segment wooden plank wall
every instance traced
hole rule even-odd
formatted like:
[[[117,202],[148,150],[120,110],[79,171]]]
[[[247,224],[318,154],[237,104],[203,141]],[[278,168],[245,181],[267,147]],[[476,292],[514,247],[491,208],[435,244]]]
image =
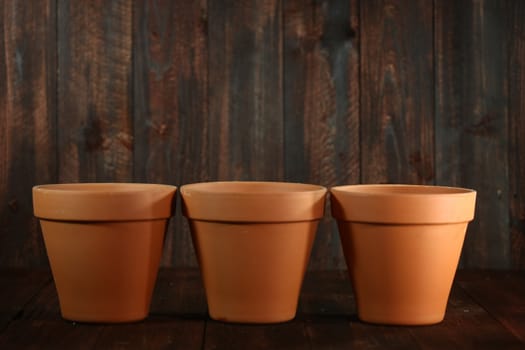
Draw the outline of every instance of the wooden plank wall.
[[[525,268],[525,155],[525,4],[519,0],[494,1],[488,0],[437,1],[423,0],[265,0],[135,1],[127,0],[78,2],[62,0],[22,1],[0,1],[0,266],[46,266],[47,261],[37,221],[32,217],[31,186],[44,183],[88,181],[128,181],[179,184],[216,180],[270,180],[310,182],[328,186],[359,183],[407,183],[463,186],[478,189],[477,215],[469,230],[462,257],[463,268]],[[165,266],[196,266],[188,225],[178,211],[168,230],[163,261]],[[311,261],[310,269],[345,268],[335,224],[328,214],[320,226]]]

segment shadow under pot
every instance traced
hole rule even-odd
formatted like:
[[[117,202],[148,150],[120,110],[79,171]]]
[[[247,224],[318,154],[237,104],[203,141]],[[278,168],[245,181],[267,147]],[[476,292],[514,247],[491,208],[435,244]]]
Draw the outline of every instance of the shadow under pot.
[[[61,313],[64,319],[85,322],[127,322],[141,320],[148,316],[152,293],[157,275],[168,218],[172,215],[176,187],[167,185],[110,183],[61,184],[34,186],[33,191],[34,213],[40,220],[45,245],[58,294]]]
[[[202,274],[211,318],[226,322],[253,323],[274,323],[288,321],[295,317],[300,290],[308,262],[318,223],[324,212],[326,188],[314,185],[271,182],[208,182],[181,186],[183,213],[189,220],[193,241]]]
[[[476,192],[468,189],[433,186],[403,185],[352,185],[331,188],[332,215],[337,219],[340,236],[357,303],[358,317],[364,322],[398,325],[423,325],[439,323],[444,319],[446,307],[465,236],[467,225],[474,217]]]

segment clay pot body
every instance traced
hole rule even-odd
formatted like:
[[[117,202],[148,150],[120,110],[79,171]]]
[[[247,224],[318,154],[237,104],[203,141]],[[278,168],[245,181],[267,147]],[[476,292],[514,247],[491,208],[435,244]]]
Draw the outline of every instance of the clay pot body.
[[[443,320],[451,287],[457,267],[468,223],[474,216],[476,192],[472,190],[447,187],[407,185],[354,185],[331,188],[332,215],[337,219],[340,236],[357,303],[358,316],[361,320],[373,323],[403,325],[421,325],[438,323]]]
[[[40,219],[45,245],[58,294],[61,312],[65,319],[84,322],[127,322],[141,320],[147,316],[160,261],[167,222],[173,211],[173,201],[176,187],[165,185],[108,183],[104,184],[62,184],[37,186],[33,188],[34,215]]]
[[[300,289],[309,258],[319,219],[323,216],[326,192],[324,187],[312,185],[270,182],[212,182],[181,186],[183,213],[189,220],[194,245],[203,277],[210,315],[214,319],[227,322],[258,323],[271,323],[287,321],[295,317]]]

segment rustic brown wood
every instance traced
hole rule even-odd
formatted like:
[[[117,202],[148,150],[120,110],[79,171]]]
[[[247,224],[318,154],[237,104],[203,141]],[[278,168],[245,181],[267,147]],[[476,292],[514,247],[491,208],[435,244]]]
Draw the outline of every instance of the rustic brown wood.
[[[477,198],[476,219],[470,224],[462,259],[463,267],[505,268],[510,266],[508,167],[507,76],[506,41],[501,39],[507,37],[504,2],[484,1],[437,1],[435,5],[436,105],[435,115],[436,163],[436,180],[437,184],[469,187],[478,190]]]
[[[361,124],[361,180],[366,183],[391,182],[432,184],[434,180],[433,113],[433,84],[432,7],[429,2],[424,0],[404,1],[360,1],[360,34]]]
[[[236,1],[83,1],[49,0],[34,2],[16,0],[0,2],[0,90],[0,266],[45,266],[47,261],[38,223],[32,216],[31,187],[39,183],[81,181],[140,181],[178,184],[222,179],[303,181],[327,185],[362,182],[407,182],[473,187],[479,192],[476,220],[470,225],[462,261],[463,267],[525,268],[525,163],[524,118],[524,5],[522,1],[427,1],[423,0],[347,1],[248,0]],[[181,217],[180,204],[166,238],[163,266],[197,266],[186,221]],[[312,255],[310,270],[344,268],[337,230],[328,212],[322,221]]]
[[[228,180],[283,180],[283,136],[282,57],[281,2],[275,0],[209,1],[208,17],[209,59],[208,63],[209,99],[209,151],[208,156],[211,161],[209,174],[211,179]]]
[[[400,349],[415,348],[415,343],[407,329],[390,327],[374,326],[358,322],[355,301],[347,271],[313,271],[307,273],[302,289],[298,315],[299,319],[304,318],[306,331],[312,349],[375,349],[379,348]]]
[[[47,283],[40,291],[25,307],[23,312],[19,318],[23,320],[33,320],[56,321],[62,320],[59,307],[58,297],[55,284],[53,283]]]
[[[45,285],[51,283],[51,277],[48,271],[29,270],[21,269],[12,270],[0,269],[0,298],[0,332],[13,319],[20,316],[20,314],[33,297],[37,295]]]
[[[174,184],[178,185],[209,180],[209,154],[208,143],[207,54],[207,15],[206,1],[144,1],[134,1],[134,50],[133,83],[134,130],[136,136],[134,140],[134,181]],[[165,240],[163,264],[171,266],[196,266],[196,262],[188,226],[182,218],[181,211],[177,210]]]
[[[485,308],[485,304],[479,304],[472,300],[469,296],[457,283],[453,288],[450,297],[444,321],[440,324],[429,327],[413,327],[409,330],[421,348],[428,349],[493,349],[497,348],[508,349],[522,349],[524,344],[517,339],[510,331],[499,322],[495,320],[491,310]],[[511,301],[504,298],[506,304]]]
[[[233,350],[238,349],[302,349],[307,349],[309,345],[302,322],[295,322],[273,325],[245,325],[229,324],[212,321],[207,321],[204,343],[204,349],[229,349]]]
[[[483,349],[524,349],[525,276],[521,273],[497,272],[460,272],[451,294],[445,320],[441,324],[425,327],[403,327],[372,325],[357,320],[353,298],[348,277],[344,271],[321,271],[307,272],[297,318],[288,323],[272,325],[246,325],[222,323],[210,320],[203,311],[203,291],[197,270],[161,270],[150,316],[142,322],[116,325],[95,325],[64,321],[60,317],[54,284],[49,282],[50,271],[0,270],[0,282],[13,281],[5,290],[0,290],[0,300],[12,299],[21,308],[7,327],[0,327],[0,349],[21,348],[27,349],[68,348],[99,349],[123,348],[246,349],[275,349],[344,349],[348,348],[363,349],[385,348],[414,349],[470,348]],[[0,304],[0,315],[10,307],[6,301]]]
[[[357,1],[340,1],[285,1],[283,13],[284,28],[284,82],[285,180],[290,181],[321,184],[325,186],[359,183],[359,66],[357,24],[358,13]],[[311,269],[327,269],[342,268],[345,264],[334,222],[328,218],[321,221],[310,264]]]
[[[307,272],[302,286],[298,309],[298,317],[306,319],[334,319],[348,318],[352,315],[356,315],[355,303],[347,271],[340,270],[338,271],[309,271]]]
[[[203,283],[199,271],[195,269],[179,269],[174,270],[172,269],[162,269],[159,273],[156,286],[152,300],[151,311],[152,317],[168,317],[197,318],[204,319],[207,315],[207,306]]]
[[[500,273],[489,275],[485,273],[477,273],[466,278],[460,274],[459,283],[472,299],[481,305],[489,313],[508,329],[525,344],[525,276],[521,273]]]
[[[31,187],[37,184],[56,182],[56,144],[55,140],[56,124],[55,120],[56,108],[56,71],[55,4],[53,0],[36,2],[16,1],[5,1],[0,4],[0,244],[0,266],[40,266],[46,264],[45,252],[38,223],[33,217]]]
[[[0,335],[0,348],[5,349],[32,349],[36,350],[47,349],[77,349],[81,350],[88,349],[95,349],[96,342],[99,334],[104,327],[100,325],[88,325],[62,321],[36,320],[17,320],[9,325],[5,332]]]
[[[510,18],[508,22],[509,28],[506,33],[509,49],[508,57],[509,63],[508,79],[509,113],[509,179],[510,191],[509,195],[511,216],[510,217],[511,239],[510,243],[512,267],[518,269],[525,270],[525,136],[525,98],[525,49],[525,24],[523,20],[525,16],[525,3],[521,1],[507,1],[507,13]]]
[[[109,349],[189,349],[202,349],[203,336],[204,330],[204,321],[190,320],[174,320],[163,322],[155,322],[120,325],[111,325],[105,326],[97,339],[96,346],[93,348],[102,350]]]
[[[132,2],[128,0],[79,2],[59,0],[58,5],[58,144],[59,181],[64,182],[89,181],[131,181],[133,174],[133,121],[130,106],[131,78],[131,56]]]
[[[397,327],[381,326],[364,324],[359,322],[352,323],[334,322],[316,322],[311,324],[307,324],[307,329],[308,335],[311,339],[311,349],[383,349],[419,349],[408,329]]]

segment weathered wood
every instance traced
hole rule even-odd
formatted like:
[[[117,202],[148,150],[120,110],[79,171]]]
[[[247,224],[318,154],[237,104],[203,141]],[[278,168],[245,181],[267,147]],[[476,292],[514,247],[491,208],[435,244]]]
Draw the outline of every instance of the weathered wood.
[[[56,144],[55,140],[56,126],[56,75],[55,0],[48,0],[36,2],[16,1],[4,1],[0,3],[0,266],[40,266],[48,264],[38,222],[33,216],[31,189],[34,185],[56,181]]]
[[[51,276],[48,271],[12,269],[0,269],[0,298],[0,331],[13,319],[20,316],[23,311],[32,298],[36,296],[46,284],[50,284],[51,280]]]
[[[47,283],[39,292],[24,308],[24,312],[18,317],[23,320],[32,320],[55,321],[63,321],[60,312],[58,297],[56,287],[54,283]],[[63,322],[69,322],[68,320]]]
[[[301,294],[299,309],[299,317],[304,318],[306,330],[312,349],[375,349],[379,348],[398,349],[417,348],[415,343],[407,329],[402,327],[389,327],[365,324],[358,320],[354,297],[347,271],[312,271],[307,274]]]
[[[512,268],[525,270],[525,136],[525,97],[525,51],[525,24],[523,20],[525,16],[525,4],[522,0],[506,1],[507,8],[506,13],[510,18],[508,22],[509,27],[506,32],[506,36],[509,47],[508,58],[509,66],[508,70],[509,122],[509,171],[510,227],[511,231],[510,244]]]
[[[483,307],[492,317],[496,319],[525,344],[525,276],[521,273],[505,273],[499,272],[491,275],[484,273],[479,273],[469,276],[464,274],[460,274],[459,285],[466,291],[469,296]]]
[[[142,182],[166,183],[178,185],[208,180],[209,157],[208,140],[207,57],[207,15],[206,1],[145,1],[134,1],[134,50],[133,83],[134,130],[136,136],[134,140],[134,180]],[[165,242],[163,264],[171,266],[197,266],[188,226],[183,220],[180,210],[177,209],[175,218],[169,228]]]
[[[464,267],[495,268],[510,267],[508,173],[508,140],[507,103],[508,97],[507,78],[506,41],[500,39],[507,36],[505,22],[504,3],[491,1],[438,1],[435,8],[436,97],[435,115],[436,163],[436,180],[437,184],[467,187],[477,190],[476,220],[470,224],[463,252],[462,262]]]
[[[339,270],[341,271],[308,271],[303,282],[298,308],[298,317],[306,319],[339,319],[348,318],[356,314],[355,301],[347,271]]]
[[[77,349],[82,350],[94,349],[99,334],[104,326],[98,325],[84,325],[75,323],[62,321],[36,320],[17,320],[9,325],[9,326],[0,336],[0,348],[5,349],[32,349],[36,350],[47,349]]]
[[[452,290],[449,301],[444,321],[442,323],[429,327],[413,327],[409,329],[418,344],[424,349],[492,349],[496,348],[513,349],[522,349],[524,344],[517,339],[511,332],[495,319],[491,311],[485,308],[471,299],[460,286],[456,283]]]
[[[433,86],[432,5],[426,0],[403,1],[361,1],[360,6],[360,33],[361,125],[361,181],[367,183],[383,182],[432,184],[434,180],[433,101]]]
[[[400,349],[415,348],[415,343],[407,329],[369,325],[358,321],[355,301],[347,271],[312,271],[307,273],[301,294],[298,317],[305,319],[305,327],[312,349],[375,349],[379,348]]]
[[[207,316],[207,306],[204,288],[201,275],[197,269],[182,269],[161,269],[158,276],[155,290],[152,299],[152,303],[150,313],[152,318],[171,317],[194,318],[205,319]]]
[[[64,0],[26,1],[0,1],[0,104],[0,266],[47,266],[39,225],[32,215],[31,186],[41,183],[80,181],[140,181],[178,184],[221,179],[302,181],[327,185],[362,182],[402,182],[465,186],[479,190],[476,220],[469,226],[462,267],[525,268],[525,172],[524,109],[524,3],[516,0],[502,2],[483,0],[443,1],[407,0],[400,1],[286,0],[199,1],[131,0],[77,2]],[[166,239],[163,266],[197,266],[187,224],[178,207]],[[312,255],[310,270],[345,268],[337,233],[329,212],[322,221]]]
[[[251,325],[229,324],[212,321],[207,322],[204,341],[204,349],[229,349],[227,350],[243,349],[308,349],[309,345],[302,322],[294,322],[272,325]]]
[[[427,327],[402,327],[373,325],[358,321],[348,277],[344,271],[308,272],[301,295],[298,317],[288,323],[272,325],[246,325],[221,323],[209,320],[203,310],[203,290],[197,270],[163,269],[160,274],[150,316],[142,322],[117,325],[96,325],[61,320],[54,284],[49,283],[50,273],[45,271],[0,270],[0,284],[12,283],[0,292],[0,314],[10,309],[9,300],[21,309],[7,327],[0,327],[0,349],[39,349],[72,348],[95,349],[122,348],[247,349],[281,349],[344,349],[348,348],[365,349],[383,348],[416,349],[468,348],[485,349],[522,349],[525,345],[524,321],[525,303],[525,276],[518,272],[459,272],[450,297],[445,319],[442,323]]]
[[[97,339],[96,346],[92,348],[101,350],[112,349],[187,349],[189,350],[202,348],[204,328],[204,321],[190,320],[172,320],[164,322],[143,322],[135,324],[112,325],[108,325],[104,327]]]
[[[357,23],[358,13],[357,1],[285,1],[283,13],[284,28],[284,81],[285,179],[289,181],[321,184],[329,187],[334,185],[355,183],[359,182],[359,67]],[[321,221],[310,264],[311,269],[331,269],[344,267],[344,261],[336,228],[334,222],[328,218]]]
[[[131,84],[132,2],[128,0],[83,2],[58,0],[58,59],[59,63],[58,80],[58,116],[59,182],[96,181],[131,181],[133,174],[133,123],[130,98]]]
[[[283,180],[283,138],[282,57],[281,2],[274,0],[249,0],[237,1],[209,1],[208,17],[209,69],[208,73],[209,89],[209,135],[208,158],[214,161],[210,163],[210,180]]]

